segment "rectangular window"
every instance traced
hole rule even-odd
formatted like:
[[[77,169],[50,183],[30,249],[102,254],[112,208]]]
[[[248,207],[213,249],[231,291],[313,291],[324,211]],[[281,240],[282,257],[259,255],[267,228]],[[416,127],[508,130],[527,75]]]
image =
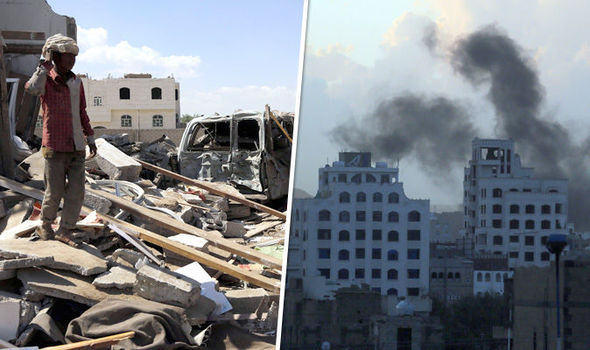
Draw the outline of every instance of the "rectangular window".
[[[358,259],[364,259],[365,257],[365,249],[363,248],[356,248],[355,253],[355,258]]]
[[[420,241],[420,230],[408,230],[407,235],[408,233],[407,240],[410,241]]]
[[[408,259],[414,260],[419,259],[420,259],[420,249],[408,249],[407,252]]]
[[[379,248],[373,248],[372,251],[372,259],[378,260],[381,259],[381,249]]]
[[[102,106],[102,97],[100,96],[94,96],[93,101],[93,105],[96,106]]]
[[[545,246],[547,244],[548,236],[542,236],[541,239],[541,245]]]
[[[524,260],[528,262],[530,262],[534,261],[534,252],[525,252]]]
[[[381,181],[382,185],[384,183],[389,183],[389,175],[381,175]]]
[[[372,279],[380,279],[381,277],[381,270],[379,269],[372,269],[371,274]]]
[[[496,219],[494,220],[492,220],[492,224],[493,228],[502,228],[502,220]]]
[[[330,259],[330,248],[319,248],[318,251],[318,258],[321,259]]]
[[[534,236],[525,236],[525,245],[529,246],[533,246],[534,244]]]
[[[515,235],[511,235],[510,238],[510,242],[513,243],[518,243],[519,241],[519,236]]]
[[[320,275],[328,279],[330,278],[330,269],[318,269],[320,273]]]
[[[380,230],[373,230],[372,233],[372,239],[376,241],[378,241],[382,240],[382,231]]]
[[[373,222],[381,222],[382,220],[382,212],[380,211],[373,211],[372,216]]]
[[[356,240],[365,240],[365,235],[366,237],[365,230],[359,229],[360,230],[356,230],[355,235]]]
[[[346,174],[338,174],[338,182],[341,183],[346,183],[347,179],[347,178]]]
[[[355,278],[358,279],[364,279],[365,277],[365,270],[363,269],[355,269]]]
[[[418,269],[408,269],[407,271],[408,275],[408,279],[419,279],[420,277],[420,270]]]
[[[318,229],[317,234],[318,240],[331,240],[331,230],[329,229]]]
[[[410,296],[419,296],[419,288],[407,288],[407,295]]]
[[[356,221],[360,222],[364,222],[365,220],[365,211],[356,211]]]
[[[509,257],[513,259],[518,259],[519,255],[519,252],[513,251],[509,253]]]
[[[560,203],[556,203],[555,206],[555,213],[557,214],[561,214],[562,209],[562,205]]]

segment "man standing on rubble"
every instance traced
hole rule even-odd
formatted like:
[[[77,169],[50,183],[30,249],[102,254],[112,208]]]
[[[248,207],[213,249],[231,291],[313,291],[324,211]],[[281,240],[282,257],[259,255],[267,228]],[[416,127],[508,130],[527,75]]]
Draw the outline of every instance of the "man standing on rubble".
[[[44,178],[45,192],[41,212],[42,224],[37,232],[42,240],[55,238],[70,245],[76,245],[70,236],[76,224],[84,198],[85,166],[85,147],[87,142],[91,158],[96,155],[97,148],[94,142],[94,135],[86,110],[86,103],[82,82],[72,71],[79,48],[74,40],[59,33],[47,39],[42,52],[43,58],[39,66],[25,86],[27,93],[40,96],[43,113],[42,153],[45,160]],[[62,196],[64,201],[59,229],[55,233],[51,226],[56,218]]]

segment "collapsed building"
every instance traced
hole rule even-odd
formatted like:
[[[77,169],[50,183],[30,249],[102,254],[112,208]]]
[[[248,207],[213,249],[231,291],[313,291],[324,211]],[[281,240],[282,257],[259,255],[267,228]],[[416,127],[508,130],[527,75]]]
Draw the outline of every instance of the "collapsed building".
[[[192,165],[193,174],[180,171],[190,162],[190,148],[179,153],[175,143],[165,136],[151,142],[133,142],[128,135],[107,135],[97,139],[98,155],[86,163],[86,190],[83,208],[73,236],[76,248],[54,240],[40,241],[34,232],[40,224],[39,209],[43,194],[43,160],[34,131],[40,103],[24,92],[22,86],[37,64],[42,41],[59,31],[75,38],[75,20],[55,14],[46,2],[0,2],[4,17],[33,12],[41,13],[47,28],[1,28],[5,46],[0,51],[1,142],[0,183],[0,311],[4,318],[0,331],[0,346],[48,346],[69,343],[117,344],[122,348],[160,348],[173,347],[196,348],[274,348],[283,254],[286,193],[291,145],[289,135],[293,130],[293,115],[266,109],[264,113],[237,113],[229,118],[237,122],[229,132],[229,155],[218,165],[225,170],[222,176],[208,176],[213,173]],[[199,135],[198,128],[191,128],[184,134],[191,143]],[[22,77],[18,82],[4,77],[16,74],[14,66]],[[201,158],[221,154],[212,150],[201,153]],[[209,126],[214,118],[203,118],[199,122]]]

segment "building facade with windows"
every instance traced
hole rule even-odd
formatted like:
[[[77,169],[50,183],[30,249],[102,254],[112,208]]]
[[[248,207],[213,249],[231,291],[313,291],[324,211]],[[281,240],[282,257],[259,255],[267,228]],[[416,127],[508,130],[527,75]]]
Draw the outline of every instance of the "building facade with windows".
[[[389,168],[386,163],[378,162],[371,167],[371,153],[340,152],[338,161],[319,169],[319,189],[315,198],[293,200],[291,230],[289,245],[288,283],[300,278],[304,294],[308,297],[317,299],[330,298],[330,294],[337,289],[354,285],[369,284],[372,290],[384,295],[413,296],[424,296],[428,294],[429,276],[429,237],[430,219],[429,200],[417,200],[408,198],[403,191],[403,183],[398,181],[398,168]]]
[[[147,129],[171,129],[176,128],[180,120],[179,84],[173,77],[163,78],[154,78],[149,74],[127,74],[122,78],[109,78],[97,80],[91,79],[84,75],[80,76],[84,84],[87,106],[87,111],[93,127],[101,127],[113,129],[128,129],[132,130]]]
[[[464,174],[464,211],[466,236],[474,240],[476,253],[489,253],[508,256],[509,267],[537,265],[546,266],[551,258],[545,246],[548,236],[553,233],[567,234],[568,190],[568,182],[564,179],[540,179],[534,177],[534,169],[522,167],[519,155],[515,153],[513,140],[481,139],[475,138],[472,143],[472,157]]]

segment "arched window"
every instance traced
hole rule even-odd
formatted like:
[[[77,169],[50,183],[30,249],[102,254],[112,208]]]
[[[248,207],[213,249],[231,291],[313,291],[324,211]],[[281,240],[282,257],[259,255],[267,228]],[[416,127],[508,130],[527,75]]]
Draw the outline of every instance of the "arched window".
[[[494,188],[493,191],[493,197],[496,198],[501,198],[502,196],[502,190],[499,188]]]
[[[501,276],[501,274],[500,273],[496,273],[496,282],[500,282],[502,281]]]
[[[151,98],[154,99],[162,99],[162,92],[161,88],[157,87],[155,87],[151,89]]]
[[[343,250],[339,250],[338,257],[339,260],[349,260],[350,256],[349,251],[345,249],[341,249]]]
[[[129,100],[130,98],[130,89],[126,87],[121,87],[119,91],[121,101],[122,100]]]
[[[355,175],[351,178],[351,182],[356,184],[360,184],[362,180],[362,176],[361,174],[357,174]]]
[[[344,230],[343,230],[339,232],[339,241],[349,241],[350,239],[350,233],[348,231]]]
[[[453,273],[451,272],[449,272],[447,276],[447,279],[453,279]]]
[[[366,182],[368,183],[372,183],[376,182],[376,177],[371,174],[366,174]]]
[[[393,211],[388,213],[388,222],[399,222],[399,214],[397,212]]]
[[[514,220],[510,220],[510,229],[519,229],[519,220],[513,219]]]
[[[356,202],[366,202],[366,194],[363,192],[358,192],[356,195]]]
[[[531,204],[529,204],[525,206],[525,210],[526,214],[534,214],[535,212],[535,206]]]
[[[345,280],[349,278],[349,271],[346,269],[340,269],[338,272],[338,279],[341,280]]]
[[[525,229],[535,229],[535,221],[533,220],[526,220],[525,223]]]
[[[477,275],[477,280],[478,282],[482,282],[483,278],[483,276],[481,272],[478,272]]]
[[[456,272],[454,277],[456,278],[454,279],[460,279],[461,277],[459,272]]]
[[[508,279],[508,275],[505,271],[505,273],[503,273],[503,280],[504,280]]]
[[[399,233],[397,231],[393,230],[388,232],[388,241],[391,242],[395,242],[399,241]]]
[[[295,212],[295,220],[298,221],[299,221],[300,217],[299,211],[298,208]]]
[[[412,211],[408,213],[408,221],[411,222],[419,222],[420,220],[420,213],[417,211]]]
[[[398,278],[398,271],[395,269],[389,269],[387,273],[387,276],[388,280],[397,280]]]
[[[519,206],[515,204],[511,205],[510,206],[510,213],[513,214],[519,214]]]
[[[152,118],[152,126],[155,127],[163,127],[163,116],[161,115],[154,115]]]
[[[321,221],[330,221],[330,215],[331,217],[330,211],[326,210],[321,210],[318,215],[318,220]]]
[[[391,192],[393,193],[389,193],[388,198],[388,202],[391,203],[399,203],[399,194],[395,192]]]
[[[373,194],[373,202],[382,202],[383,197],[381,193],[377,192]]]
[[[397,261],[398,259],[398,252],[394,249],[392,249],[387,252],[387,259],[390,261]]]
[[[339,202],[342,203],[349,203],[350,201],[350,194],[347,192],[341,192],[339,195]]]
[[[398,294],[398,292],[396,288],[391,288],[387,290],[387,295],[392,295],[397,296]]]
[[[342,222],[349,222],[350,220],[350,215],[348,211],[341,211],[339,214],[339,221]]]
[[[129,115],[125,115],[121,116],[121,127],[125,128],[126,127],[132,127],[132,117]]]
[[[439,272],[438,275],[438,279],[443,279],[444,275],[443,276],[443,272]]]
[[[488,282],[491,280],[491,276],[490,273],[485,273],[485,281]]]
[[[431,278],[434,279],[438,278],[437,277],[437,273],[436,272],[432,272],[431,274]]]
[[[541,213],[544,214],[550,214],[551,212],[551,206],[549,205],[542,205],[541,209]]]
[[[551,224],[549,220],[543,220],[541,223],[541,229],[551,229]]]

